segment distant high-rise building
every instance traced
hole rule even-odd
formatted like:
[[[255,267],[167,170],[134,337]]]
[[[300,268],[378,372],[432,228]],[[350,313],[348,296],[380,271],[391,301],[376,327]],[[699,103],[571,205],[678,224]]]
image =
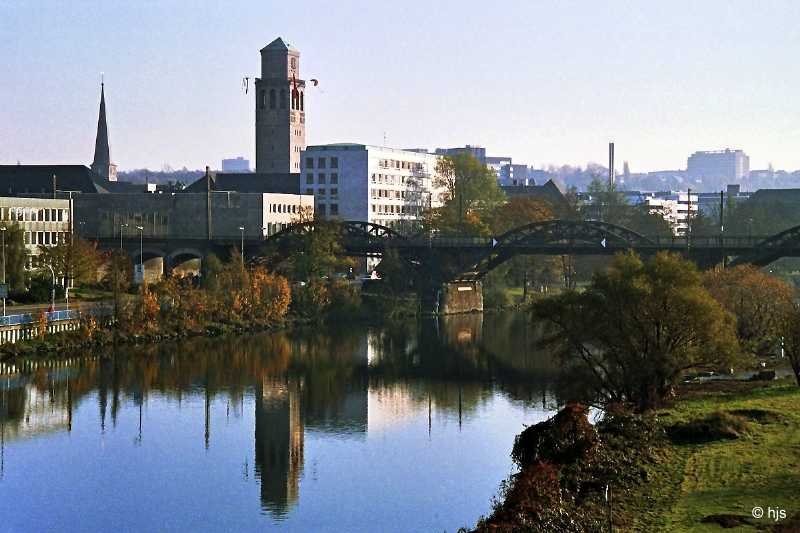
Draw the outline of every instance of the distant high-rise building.
[[[250,161],[240,156],[235,158],[225,159],[222,160],[222,172],[250,172]]]
[[[305,107],[304,103],[305,83],[300,77],[300,53],[281,39],[277,38],[261,50],[261,77],[255,80],[256,173],[299,173],[301,153],[305,148]]]
[[[104,93],[104,83],[101,83],[101,96],[95,147],[94,156],[91,166],[92,171],[98,175],[110,181],[117,181],[116,165],[111,162],[106,113],[106,109]]]
[[[749,175],[749,157],[741,150],[726,149],[717,151],[699,151],[694,153],[688,158],[687,167],[687,174],[691,178],[723,180],[730,182],[741,180]]]

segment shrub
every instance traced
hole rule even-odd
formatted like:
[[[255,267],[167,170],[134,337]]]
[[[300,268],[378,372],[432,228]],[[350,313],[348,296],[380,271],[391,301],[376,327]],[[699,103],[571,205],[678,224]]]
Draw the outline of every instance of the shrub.
[[[705,443],[720,440],[730,440],[737,439],[747,434],[748,428],[748,421],[741,416],[722,411],[717,411],[703,418],[692,420],[688,422],[673,425],[667,428],[667,433],[674,442],[684,444]]]
[[[521,434],[516,437],[511,457],[522,469],[537,462],[545,461],[555,464],[571,464],[579,461],[596,448],[598,439],[595,429],[589,421],[587,415],[588,409],[584,405],[573,403],[566,406],[551,419],[526,428]]]

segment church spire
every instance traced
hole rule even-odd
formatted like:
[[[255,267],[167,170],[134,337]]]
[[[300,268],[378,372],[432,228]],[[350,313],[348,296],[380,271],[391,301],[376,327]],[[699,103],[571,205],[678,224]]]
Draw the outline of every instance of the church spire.
[[[116,181],[116,166],[111,162],[106,115],[106,108],[104,94],[104,82],[101,82],[101,95],[96,140],[94,157],[91,168],[98,175],[110,181]]]

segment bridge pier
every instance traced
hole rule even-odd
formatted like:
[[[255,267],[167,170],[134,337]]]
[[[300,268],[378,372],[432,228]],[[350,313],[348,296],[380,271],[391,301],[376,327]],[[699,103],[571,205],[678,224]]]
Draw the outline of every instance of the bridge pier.
[[[420,297],[423,315],[444,315],[477,312],[483,312],[482,281],[455,281],[453,282],[444,282],[423,292]]]

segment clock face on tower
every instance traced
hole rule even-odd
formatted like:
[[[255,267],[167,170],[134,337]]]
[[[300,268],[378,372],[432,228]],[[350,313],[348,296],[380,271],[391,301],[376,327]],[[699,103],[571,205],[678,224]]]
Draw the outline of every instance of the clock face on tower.
[[[296,69],[296,58],[292,57],[290,60],[290,66],[292,71],[295,71]]]

